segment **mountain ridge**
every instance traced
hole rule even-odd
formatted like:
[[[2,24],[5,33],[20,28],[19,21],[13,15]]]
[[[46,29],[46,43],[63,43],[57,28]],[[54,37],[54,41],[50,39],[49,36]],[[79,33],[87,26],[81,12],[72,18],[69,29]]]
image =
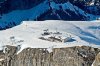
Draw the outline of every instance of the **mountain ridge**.
[[[71,1],[64,0],[63,3],[61,2],[61,3],[57,3],[55,0],[53,1],[52,0],[39,0],[39,2],[34,0],[34,2],[30,2],[31,0],[25,0],[25,2],[23,2],[22,0],[18,1],[17,5],[18,5],[18,7],[14,6],[15,4],[12,4],[11,3],[9,4],[9,1],[7,0],[7,1],[6,0],[4,4],[1,3],[3,6],[2,5],[0,9],[1,9],[1,12],[0,13],[1,13],[1,16],[0,16],[0,22],[1,24],[0,24],[0,28],[2,31],[4,29],[10,28],[14,26],[19,25],[22,21],[27,21],[27,20],[30,21],[30,20],[33,20],[33,21],[43,21],[43,20],[68,20],[68,21],[90,21],[90,20],[95,20],[99,18],[96,15],[92,14],[91,13],[89,14],[89,12],[84,11],[84,9],[78,7],[77,5],[74,5],[75,3],[72,3]],[[5,3],[9,4],[10,6],[9,6],[9,9],[6,8],[4,8],[4,6],[8,6]],[[8,13],[2,13],[6,11],[9,11]],[[22,3],[20,5],[18,5],[18,3]],[[11,2],[14,2],[13,0],[11,0]],[[33,3],[34,5],[32,5],[30,3]],[[13,9],[14,7],[16,7],[16,9]],[[22,7],[19,7],[19,6],[22,5]],[[28,3],[26,3],[28,1]],[[24,5],[23,3],[25,3]],[[26,4],[26,6],[24,6]],[[28,4],[30,4],[29,6]],[[4,11],[3,9],[5,9]],[[16,4],[16,1],[15,1]],[[11,6],[11,5],[13,5]],[[38,2],[38,3],[37,3]],[[11,5],[10,5],[11,4]]]

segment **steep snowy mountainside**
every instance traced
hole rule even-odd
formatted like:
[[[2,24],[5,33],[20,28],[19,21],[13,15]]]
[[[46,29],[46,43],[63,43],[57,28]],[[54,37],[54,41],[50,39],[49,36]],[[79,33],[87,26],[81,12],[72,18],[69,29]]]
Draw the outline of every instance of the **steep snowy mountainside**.
[[[54,2],[50,2],[50,6],[51,8],[47,13],[41,14],[43,15],[36,19],[41,20],[46,20],[48,19],[53,20],[51,19],[58,20],[68,20],[72,21],[76,20],[74,21],[81,20],[81,21],[88,20],[96,20],[97,17],[91,14],[89,14],[84,11],[76,6],[72,4],[68,1],[68,2],[62,4],[58,4]]]
[[[80,21],[78,20],[84,21],[95,20],[99,18],[98,16],[97,18],[97,16],[93,14],[89,14],[89,13],[83,10],[77,6],[72,3],[73,2],[68,1],[64,1],[64,3],[56,3],[56,1],[43,0],[39,0],[39,2],[35,0],[33,1],[35,2],[30,2],[33,0],[25,0],[25,2],[21,1],[23,0],[14,1],[16,0],[11,0],[11,1],[10,3],[8,0],[6,2],[5,0],[3,4],[1,4],[0,13],[1,14],[0,17],[0,29],[2,30],[13,27],[14,26],[18,25],[23,21],[32,20],[36,21],[47,20],[65,20],[76,21]],[[18,3],[20,3],[21,7],[19,7]],[[8,4],[9,8],[7,9],[6,7]],[[15,2],[14,3],[16,4],[11,4],[11,2]],[[5,12],[4,14],[4,11],[8,11],[9,12]],[[16,7],[15,9],[13,8]],[[7,10],[12,10],[10,11]]]
[[[100,0],[70,0],[71,3],[77,6],[86,12],[91,13],[89,14],[100,15]]]
[[[0,24],[1,22],[0,27],[1,30],[4,29],[12,27],[21,23],[21,21],[28,20],[33,20],[39,16],[47,10],[48,10],[49,6],[48,8],[48,5],[46,5],[46,1],[44,1],[44,2],[35,7],[31,8],[33,9],[23,10],[19,10],[13,11],[7,14],[3,15],[1,19],[0,20]]]
[[[0,7],[1,11],[0,12],[3,16],[4,13],[8,13],[15,10],[26,10],[34,7],[38,5],[43,2],[45,1],[43,0],[37,0],[39,1],[35,0],[3,0],[1,4],[0,2],[1,9]],[[2,0],[0,0],[0,1],[1,1]]]
[[[8,45],[16,46],[21,45],[21,50],[19,52],[23,50],[23,49],[28,47],[35,48],[49,48],[48,50],[50,50],[50,48],[57,48],[65,47],[80,46],[90,46],[98,48],[100,48],[100,38],[98,37],[100,37],[99,33],[100,35],[100,30],[94,29],[90,29],[89,27],[99,26],[100,24],[100,22],[83,22],[79,21],[81,22],[77,22],[61,21],[56,21],[50,20],[52,21],[25,21],[20,25],[6,30],[0,31],[0,36],[1,36],[0,40],[1,44],[1,48],[2,50],[3,46]],[[63,43],[64,42],[53,42],[45,40],[39,39],[39,36],[40,38],[42,34],[44,29],[47,29],[51,32],[55,32],[57,31],[63,34],[63,37],[69,36],[68,35],[72,37],[73,40]],[[43,36],[46,37],[48,36]],[[96,34],[95,32],[96,30]]]

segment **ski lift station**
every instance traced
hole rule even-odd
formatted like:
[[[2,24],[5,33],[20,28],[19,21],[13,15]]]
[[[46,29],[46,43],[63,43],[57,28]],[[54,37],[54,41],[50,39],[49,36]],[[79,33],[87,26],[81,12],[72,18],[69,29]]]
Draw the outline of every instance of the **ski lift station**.
[[[43,30],[43,33],[41,34],[41,38],[40,36],[39,39],[53,42],[63,42],[63,43],[67,42],[72,39],[71,35],[67,34],[68,33],[63,33],[56,31],[49,32],[49,29]]]

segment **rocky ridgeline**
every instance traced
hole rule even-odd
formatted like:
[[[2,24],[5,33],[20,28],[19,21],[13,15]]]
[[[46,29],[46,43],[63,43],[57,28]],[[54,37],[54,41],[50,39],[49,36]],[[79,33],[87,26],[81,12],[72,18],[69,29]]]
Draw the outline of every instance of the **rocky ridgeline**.
[[[27,48],[22,51],[18,54],[17,53],[17,48],[13,46],[7,46],[6,50],[5,48],[5,53],[0,52],[0,59],[4,59],[0,61],[1,65],[2,66],[91,66],[95,59],[96,56],[96,62],[99,63],[100,63],[100,54],[98,54],[100,51],[99,49],[85,46],[80,47],[76,46],[78,47],[61,48],[55,48],[54,47],[53,52],[49,53],[47,49],[45,48]],[[94,66],[100,66],[98,65],[94,64],[96,65]]]

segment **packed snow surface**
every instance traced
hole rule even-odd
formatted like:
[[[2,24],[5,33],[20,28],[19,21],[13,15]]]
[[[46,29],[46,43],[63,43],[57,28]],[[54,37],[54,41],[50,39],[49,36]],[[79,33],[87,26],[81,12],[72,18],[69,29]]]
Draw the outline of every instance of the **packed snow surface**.
[[[9,45],[16,46],[20,45],[20,49],[21,48],[18,53],[22,51],[24,49],[29,47],[32,48],[49,48],[47,49],[50,53],[51,52],[53,51],[50,49],[55,48],[71,47],[74,46],[90,46],[98,48],[100,48],[100,22],[95,22],[97,21],[92,22],[76,21],[75,22],[69,21],[57,21],[51,20],[49,21],[23,21],[21,25],[11,28],[6,30],[0,31],[0,50],[2,50],[5,45]],[[74,41],[69,41],[64,43],[62,42],[53,42],[39,39],[40,36],[41,38],[41,34],[45,31],[42,31],[46,29],[49,29],[49,31],[54,32],[55,32],[57,31],[65,34],[63,36],[71,35],[71,36]]]

